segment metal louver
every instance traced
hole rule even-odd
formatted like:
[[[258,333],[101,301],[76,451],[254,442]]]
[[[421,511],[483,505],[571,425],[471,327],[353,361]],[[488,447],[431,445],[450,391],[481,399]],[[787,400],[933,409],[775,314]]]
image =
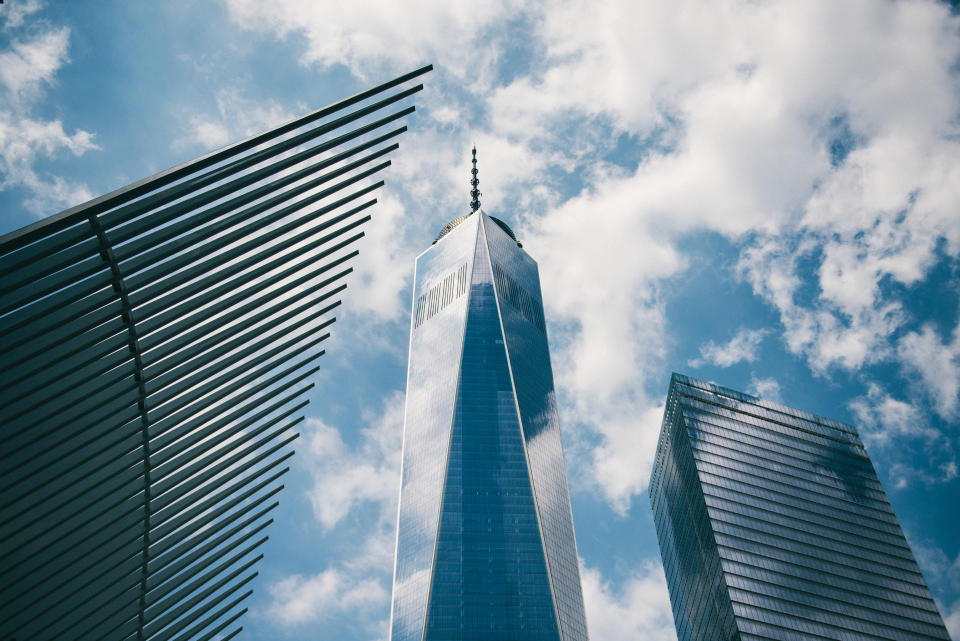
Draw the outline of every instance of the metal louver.
[[[432,69],[428,66],[245,140],[0,237],[0,640],[83,639],[229,639],[236,635],[269,523],[290,457],[311,375],[333,317],[373,199],[369,194],[384,183],[371,178],[387,166],[405,117],[415,110],[408,98],[423,88],[409,82]]]

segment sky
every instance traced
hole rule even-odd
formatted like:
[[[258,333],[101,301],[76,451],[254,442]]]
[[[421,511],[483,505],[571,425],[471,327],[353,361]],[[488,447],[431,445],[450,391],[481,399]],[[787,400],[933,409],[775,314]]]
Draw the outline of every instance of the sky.
[[[540,268],[590,634],[594,640],[673,641],[675,634],[646,490],[671,371],[681,372],[857,426],[954,639],[960,639],[960,196],[960,19],[951,5],[931,1],[793,0],[550,0],[534,3],[507,0],[320,3],[310,0],[163,2],[6,0],[0,7],[0,234],[421,66],[433,64],[375,210],[320,372],[240,639],[387,640],[413,265],[444,223],[468,211],[470,147],[477,144],[483,209],[509,223]]]

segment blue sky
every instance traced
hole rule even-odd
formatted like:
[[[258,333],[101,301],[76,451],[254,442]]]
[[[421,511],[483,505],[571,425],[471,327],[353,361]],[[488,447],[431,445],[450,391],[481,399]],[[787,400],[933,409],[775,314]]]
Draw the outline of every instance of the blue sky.
[[[7,0],[0,8],[0,230],[6,232],[428,62],[435,64],[390,171],[326,356],[245,624],[245,639],[387,639],[412,263],[444,223],[469,207],[469,146],[478,144],[483,209],[508,221],[540,267],[592,639],[675,639],[646,490],[670,373],[675,370],[857,425],[954,638],[960,638],[960,426],[960,21],[945,4],[928,1],[690,2],[686,0],[391,2],[318,3],[310,0],[80,3]]]

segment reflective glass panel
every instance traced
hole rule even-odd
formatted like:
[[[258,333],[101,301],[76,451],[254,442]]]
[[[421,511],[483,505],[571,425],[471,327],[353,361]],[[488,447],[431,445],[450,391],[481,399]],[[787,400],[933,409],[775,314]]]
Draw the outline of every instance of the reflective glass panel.
[[[950,639],[856,430],[844,424],[675,374],[672,380],[650,490],[677,629],[682,640],[705,624],[701,600],[704,581],[713,580],[721,587],[714,594],[717,609],[734,613],[736,638],[782,640],[819,638],[855,641],[871,639]],[[690,559],[704,568],[700,573],[689,567]]]
[[[478,244],[473,273],[447,469],[425,639],[429,641],[452,640],[559,640],[558,632],[533,496],[486,250],[482,239]]]

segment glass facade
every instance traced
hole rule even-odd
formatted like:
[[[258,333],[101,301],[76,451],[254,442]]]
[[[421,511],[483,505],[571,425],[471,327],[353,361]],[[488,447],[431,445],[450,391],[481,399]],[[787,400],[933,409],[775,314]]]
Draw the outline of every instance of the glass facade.
[[[864,640],[950,640],[947,631],[855,428],[851,426],[674,373],[671,384],[650,485],[652,507],[679,640],[719,639],[796,641],[817,639]]]
[[[487,640],[587,640],[576,551],[536,265],[502,227],[481,211],[462,220],[417,260],[415,281],[391,633],[392,641]]]

